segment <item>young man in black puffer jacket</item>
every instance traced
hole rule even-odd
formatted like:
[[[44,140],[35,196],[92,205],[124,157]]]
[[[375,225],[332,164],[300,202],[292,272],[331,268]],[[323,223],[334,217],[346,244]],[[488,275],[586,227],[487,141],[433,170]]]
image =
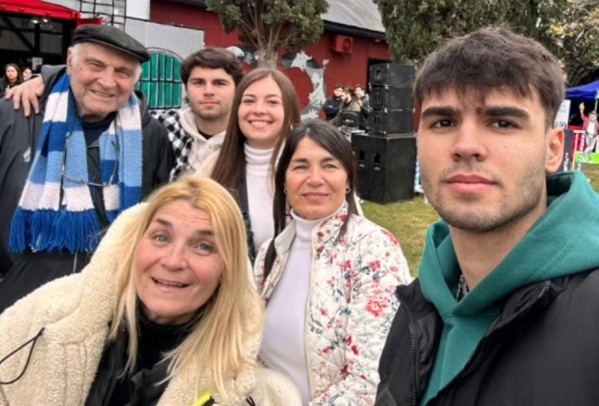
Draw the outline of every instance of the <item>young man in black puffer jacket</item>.
[[[581,172],[553,174],[561,165],[564,146],[564,130],[552,126],[564,95],[564,76],[558,60],[539,43],[502,28],[486,28],[445,43],[426,60],[416,79],[414,95],[422,110],[418,136],[418,150],[422,183],[426,196],[443,220],[430,228],[417,282],[397,289],[400,305],[380,360],[380,380],[375,406],[423,405],[488,406],[595,406],[599,398],[599,271],[599,198]]]

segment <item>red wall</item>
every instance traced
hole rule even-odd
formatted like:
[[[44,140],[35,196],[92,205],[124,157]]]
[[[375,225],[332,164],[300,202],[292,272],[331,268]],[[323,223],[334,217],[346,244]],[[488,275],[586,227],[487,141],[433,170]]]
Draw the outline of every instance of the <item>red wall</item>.
[[[312,57],[321,65],[328,59],[325,72],[326,93],[327,97],[331,96],[335,84],[341,84],[351,87],[359,83],[366,85],[368,76],[368,59],[389,60],[388,45],[383,41],[379,41],[357,37],[353,37],[353,50],[351,54],[342,54],[332,51],[331,46],[334,41],[335,34],[325,31],[319,42],[306,48],[305,52]],[[153,0],[151,3],[150,20],[158,23],[179,25],[184,27],[202,29],[205,33],[205,45],[221,47],[226,47],[239,44],[236,33],[225,34],[221,26],[219,17],[215,14],[207,11],[198,6],[177,3],[164,0]],[[308,96],[313,89],[308,75],[296,68],[285,71],[293,82],[300,97],[303,107],[308,104]]]

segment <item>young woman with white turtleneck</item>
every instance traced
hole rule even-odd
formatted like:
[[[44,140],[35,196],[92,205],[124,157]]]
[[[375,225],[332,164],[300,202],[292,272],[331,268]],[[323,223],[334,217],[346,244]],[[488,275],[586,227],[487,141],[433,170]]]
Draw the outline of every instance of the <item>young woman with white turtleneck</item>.
[[[293,381],[300,390],[304,405],[319,406],[343,404],[366,406],[374,403],[378,381],[378,361],[394,316],[399,304],[394,294],[396,286],[411,282],[406,261],[399,244],[392,234],[358,214],[354,197],[356,164],[351,145],[333,125],[320,120],[306,120],[292,131],[282,150],[275,175],[274,216],[274,236],[260,248],[254,268],[258,289],[266,306],[266,323],[259,357],[267,367],[284,374]]]
[[[237,200],[244,215],[248,237],[248,249],[252,263],[261,244],[272,236],[274,228],[272,214],[274,187],[273,183],[274,167],[280,149],[293,126],[300,122],[299,105],[297,94],[289,79],[282,73],[274,69],[258,68],[245,75],[238,85],[232,107],[230,120],[221,150],[208,157],[196,174],[211,177],[230,191]]]

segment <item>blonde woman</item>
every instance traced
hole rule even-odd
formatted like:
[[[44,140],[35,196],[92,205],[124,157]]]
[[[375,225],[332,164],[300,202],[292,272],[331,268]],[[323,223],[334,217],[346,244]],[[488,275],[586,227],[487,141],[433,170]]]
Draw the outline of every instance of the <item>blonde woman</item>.
[[[127,210],[112,225],[90,263],[83,272],[50,282],[6,310],[0,317],[0,405],[186,405],[301,405],[296,388],[282,376],[260,368],[256,361],[261,339],[263,312],[260,300],[250,281],[244,225],[236,203],[227,191],[212,180],[192,177],[165,186],[150,197],[148,202]]]

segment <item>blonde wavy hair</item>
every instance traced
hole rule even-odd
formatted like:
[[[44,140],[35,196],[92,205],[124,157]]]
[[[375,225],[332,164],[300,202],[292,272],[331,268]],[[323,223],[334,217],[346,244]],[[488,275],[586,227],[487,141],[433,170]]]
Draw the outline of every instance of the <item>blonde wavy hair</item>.
[[[217,248],[224,262],[224,268],[219,286],[206,304],[204,314],[192,331],[179,346],[165,355],[164,362],[169,362],[167,381],[182,371],[196,369],[200,364],[207,372],[209,389],[215,389],[225,400],[227,396],[226,381],[234,376],[245,366],[258,367],[257,361],[244,353],[243,346],[244,337],[262,332],[263,318],[250,327],[247,323],[255,309],[263,307],[250,275],[245,227],[238,205],[229,193],[217,183],[207,178],[187,177],[160,188],[149,197],[145,210],[134,227],[130,227],[122,238],[123,244],[116,276],[118,302],[114,314],[109,339],[116,339],[121,321],[125,319],[129,337],[126,371],[132,371],[135,366],[138,347],[137,326],[137,297],[135,279],[134,258],[138,243],[158,210],[167,203],[179,200],[187,201],[195,208],[209,214],[214,229]],[[256,331],[247,331],[253,327]]]

